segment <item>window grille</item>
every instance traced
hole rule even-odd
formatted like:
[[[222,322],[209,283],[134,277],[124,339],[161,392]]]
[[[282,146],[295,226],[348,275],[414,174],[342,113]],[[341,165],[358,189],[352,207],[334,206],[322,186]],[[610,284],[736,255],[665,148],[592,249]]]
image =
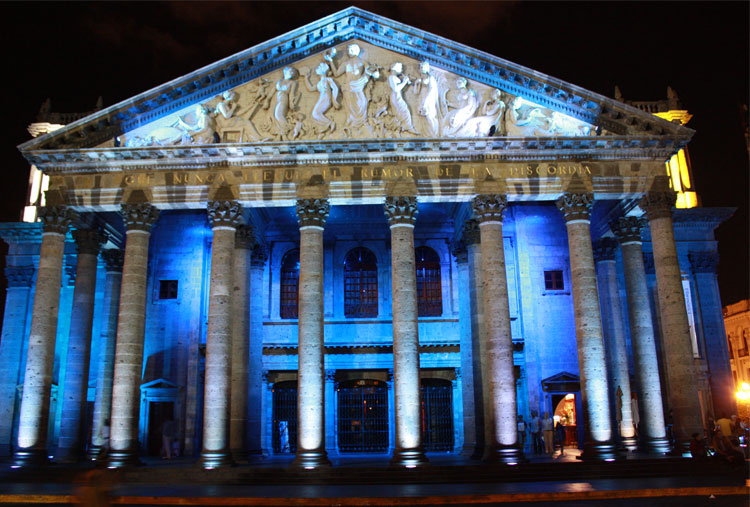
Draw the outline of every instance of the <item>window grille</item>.
[[[344,281],[345,317],[378,317],[378,298],[377,261],[375,255],[368,249],[359,247],[352,250],[345,258]]]
[[[564,290],[564,286],[563,273],[561,270],[554,270],[550,271],[545,271],[544,274],[545,290]]]
[[[428,247],[422,246],[415,249],[418,310],[418,317],[429,317],[442,315],[441,269],[439,256],[434,250]]]
[[[450,381],[442,379],[422,379],[420,389],[421,415],[421,426],[422,444],[425,451],[452,451],[454,443],[452,385]]]
[[[272,441],[273,451],[276,453],[295,453],[297,446],[297,409],[298,389],[296,381],[284,381],[275,383],[273,389],[273,418]]]
[[[387,384],[381,381],[373,380],[354,380],[341,383],[337,390],[337,427],[338,446],[340,452],[387,452],[389,443],[389,425]]]
[[[285,255],[282,261],[281,273],[280,314],[281,318],[290,319],[294,319],[298,318],[298,296],[299,274],[300,263],[299,250],[292,250]]]

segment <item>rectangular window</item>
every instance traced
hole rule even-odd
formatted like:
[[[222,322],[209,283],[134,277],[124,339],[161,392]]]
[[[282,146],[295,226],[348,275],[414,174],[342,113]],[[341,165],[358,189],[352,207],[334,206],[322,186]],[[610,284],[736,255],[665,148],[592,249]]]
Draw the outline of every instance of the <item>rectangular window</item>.
[[[177,299],[178,293],[178,280],[159,280],[159,299],[162,300],[173,299]]]
[[[564,290],[563,272],[560,270],[554,270],[550,271],[544,271],[545,290]]]

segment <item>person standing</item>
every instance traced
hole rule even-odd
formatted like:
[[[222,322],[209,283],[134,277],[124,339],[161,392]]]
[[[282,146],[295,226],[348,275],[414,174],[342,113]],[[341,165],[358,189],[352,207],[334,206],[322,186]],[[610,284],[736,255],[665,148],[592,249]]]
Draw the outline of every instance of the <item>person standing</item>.
[[[526,435],[527,433],[526,424],[524,420],[523,415],[518,415],[517,419],[517,423],[518,443],[521,450],[525,450]]]
[[[532,418],[530,424],[530,428],[532,440],[532,452],[535,454],[540,454],[543,448],[541,430],[541,421],[536,411],[532,411]]]
[[[542,428],[545,450],[546,455],[552,455],[554,452],[553,436],[554,434],[554,422],[553,418],[549,416],[549,413],[545,412],[544,414],[544,418],[542,422]]]
[[[560,453],[558,457],[564,457],[564,447],[566,440],[566,430],[561,418],[561,420],[555,425],[555,438],[560,447]]]
[[[161,452],[162,455],[162,459],[170,460],[172,457],[172,442],[175,436],[175,426],[174,422],[171,418],[167,418],[162,425],[162,436],[163,444]]]

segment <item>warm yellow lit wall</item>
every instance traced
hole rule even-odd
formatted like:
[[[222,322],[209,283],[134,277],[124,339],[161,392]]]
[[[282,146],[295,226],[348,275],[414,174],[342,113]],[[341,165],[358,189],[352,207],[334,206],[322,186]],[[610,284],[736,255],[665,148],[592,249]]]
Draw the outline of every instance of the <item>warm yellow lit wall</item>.
[[[670,179],[670,185],[677,193],[677,197],[676,208],[690,208],[698,206],[698,196],[693,187],[691,171],[688,156],[685,149],[681,149],[677,154],[673,155],[666,165],[667,173]],[[693,116],[685,110],[674,110],[661,113],[654,114],[669,121],[675,121],[683,125],[687,123]]]

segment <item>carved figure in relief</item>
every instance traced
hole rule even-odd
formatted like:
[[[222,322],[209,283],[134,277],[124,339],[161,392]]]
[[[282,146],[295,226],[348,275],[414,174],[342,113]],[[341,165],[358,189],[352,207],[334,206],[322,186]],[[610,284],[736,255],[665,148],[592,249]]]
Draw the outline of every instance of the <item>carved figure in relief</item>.
[[[501,130],[502,122],[502,117],[506,107],[503,101],[503,93],[498,89],[494,89],[490,94],[489,98],[483,103],[481,110],[481,115],[468,120],[461,129],[456,132],[457,137],[486,137],[491,136]]]
[[[505,123],[507,136],[532,136],[549,135],[551,124],[550,118],[545,109],[526,101],[521,97],[516,97],[513,101],[506,115]]]
[[[584,136],[595,135],[595,129],[590,125],[586,123],[558,112],[557,111],[553,111],[550,116],[550,120],[551,126],[550,131],[553,133],[566,136]]]
[[[210,116],[208,110],[204,105],[200,104],[195,109],[196,122],[191,125],[187,123],[180,117],[172,126],[182,130],[188,134],[182,140],[183,144],[211,144],[219,141],[216,129],[216,122],[214,118]]]
[[[219,130],[240,129],[240,133],[239,142],[244,142],[249,140],[258,141],[269,139],[260,135],[251,120],[257,110],[264,105],[267,110],[270,102],[270,98],[265,90],[269,83],[265,80],[261,80],[265,82],[265,86],[260,87],[263,93],[257,94],[251,104],[247,107],[238,111],[240,107],[238,99],[238,94],[234,91],[227,91],[222,94],[222,100],[216,105],[215,110],[219,126]]]
[[[403,63],[397,62],[391,66],[391,73],[388,80],[391,90],[390,102],[393,114],[398,123],[401,132],[408,132],[414,134],[418,134],[413,125],[411,114],[402,94],[404,88],[411,83],[409,77],[403,74]]]
[[[427,133],[430,137],[436,137],[439,133],[439,116],[442,112],[440,108],[438,81],[433,72],[432,74],[429,62],[422,62],[420,65],[421,77],[416,80],[413,89],[420,98],[420,106],[418,110],[418,114],[426,119]]]
[[[474,114],[478,107],[478,98],[476,92],[468,87],[468,81],[462,77],[458,77],[455,82],[456,86],[456,92],[452,99],[448,95],[447,100],[448,108],[453,110],[448,112],[443,121],[443,135],[455,135]]]
[[[301,115],[295,114],[301,95],[298,91],[296,79],[297,73],[295,69],[291,67],[285,67],[283,70],[283,77],[275,83],[276,90],[275,103],[273,114],[273,118],[277,127],[277,135],[283,140],[294,139],[298,137],[301,132],[302,126]]]
[[[305,83],[310,92],[318,91],[319,97],[313,108],[311,115],[313,121],[315,125],[314,130],[320,137],[328,131],[333,132],[335,128],[335,122],[325,116],[325,114],[330,108],[332,104],[335,109],[340,109],[340,105],[338,101],[339,89],[335,82],[332,78],[328,77],[328,73],[330,69],[327,63],[322,62],[318,66],[315,71],[319,78],[317,85],[313,86],[310,77],[310,72],[307,73]]]
[[[334,77],[345,75],[345,82],[342,86],[342,93],[349,112],[344,131],[349,137],[358,129],[362,129],[372,135],[372,131],[367,122],[367,116],[368,100],[365,94],[365,89],[371,76],[371,71],[366,62],[360,57],[361,49],[358,44],[349,44],[348,49],[348,58],[338,66],[334,63],[335,48],[323,56],[331,65]]]

